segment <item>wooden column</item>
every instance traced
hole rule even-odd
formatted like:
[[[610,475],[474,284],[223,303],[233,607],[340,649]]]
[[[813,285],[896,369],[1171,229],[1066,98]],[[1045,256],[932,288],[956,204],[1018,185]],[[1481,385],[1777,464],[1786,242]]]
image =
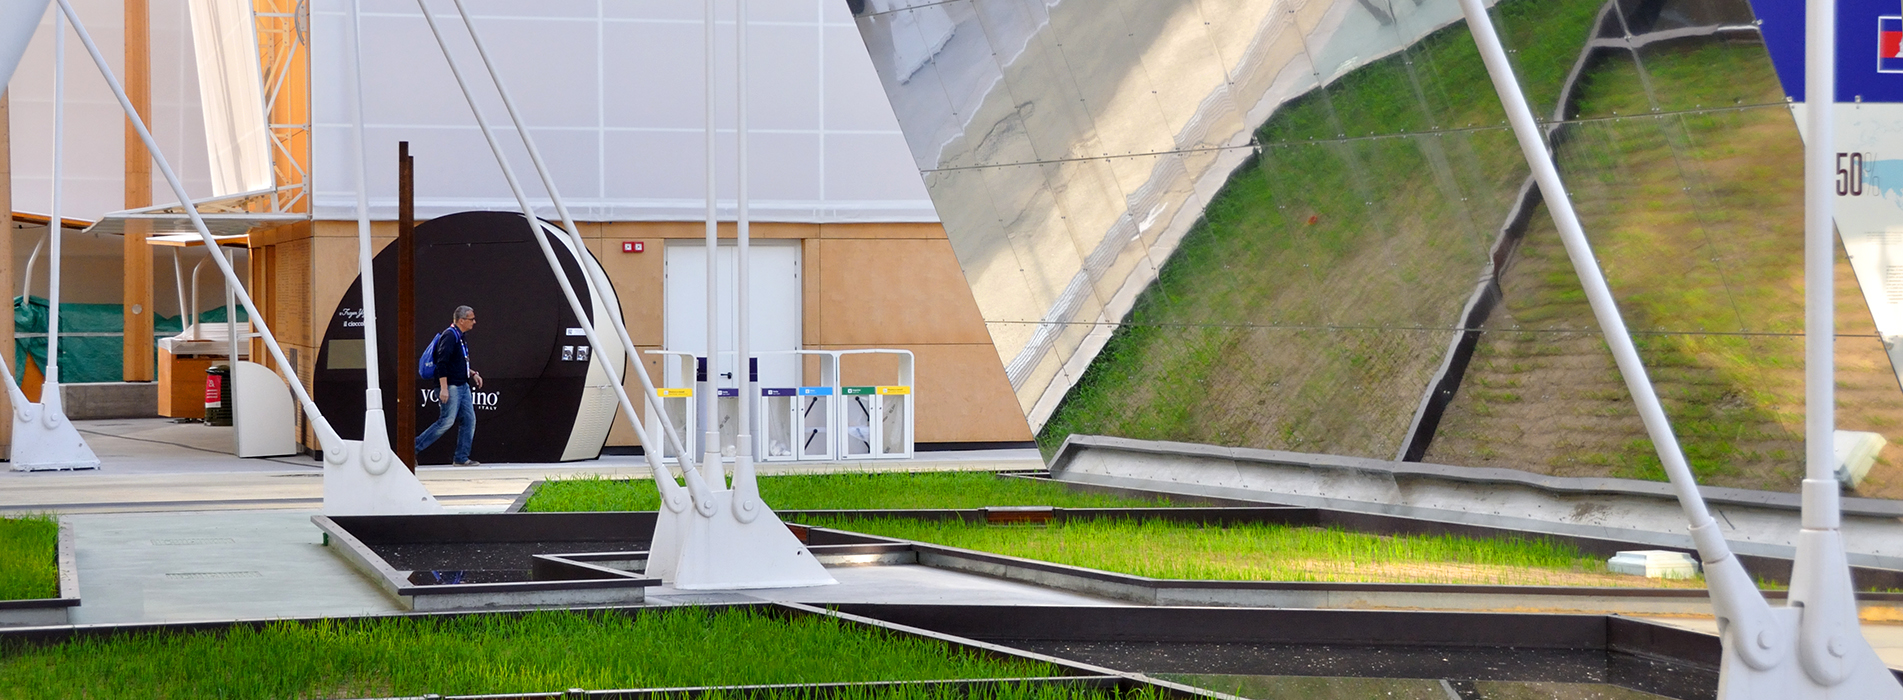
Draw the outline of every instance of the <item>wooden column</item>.
[[[7,290],[7,298],[11,299],[14,279],[12,260],[13,220],[11,216],[10,111],[8,93],[0,93],[0,288]],[[0,354],[18,377],[19,368],[15,361],[14,316],[9,305],[7,313],[0,314]],[[11,430],[11,419],[0,420],[0,444],[10,456]],[[0,417],[12,416],[12,409],[8,392],[0,389]]]
[[[399,143],[398,177],[399,197],[397,253],[397,303],[395,328],[396,352],[391,373],[395,402],[395,434],[392,441],[395,453],[414,473],[417,464],[414,450],[417,402],[421,400],[416,387],[418,378],[414,373],[419,351],[416,347],[414,289],[414,211],[413,160],[405,140]]]
[[[123,242],[124,278],[123,307],[123,377],[125,381],[143,382],[155,380],[152,304],[153,299],[152,252],[146,242],[150,229],[144,221],[130,221]],[[124,0],[124,87],[136,111],[149,127],[151,107],[150,90],[150,43],[149,0]],[[135,125],[128,116],[124,136],[124,205],[128,210],[152,205],[152,160],[137,133]]]

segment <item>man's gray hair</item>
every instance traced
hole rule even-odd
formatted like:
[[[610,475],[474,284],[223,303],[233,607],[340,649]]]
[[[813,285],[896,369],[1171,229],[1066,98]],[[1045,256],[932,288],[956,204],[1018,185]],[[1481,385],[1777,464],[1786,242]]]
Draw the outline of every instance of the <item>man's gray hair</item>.
[[[466,305],[459,305],[454,310],[452,316],[452,322],[461,320],[469,317],[473,315],[473,308]]]

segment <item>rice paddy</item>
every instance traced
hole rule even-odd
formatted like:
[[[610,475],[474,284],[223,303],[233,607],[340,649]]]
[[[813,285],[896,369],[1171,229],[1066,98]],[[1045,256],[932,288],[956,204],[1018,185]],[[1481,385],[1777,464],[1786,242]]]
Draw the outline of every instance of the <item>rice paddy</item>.
[[[1046,677],[1062,674],[1057,667],[1037,662],[999,659],[953,650],[942,644],[819,616],[778,617],[748,609],[681,608],[639,613],[546,611],[520,615],[278,623],[217,633],[147,633],[83,639],[41,647],[12,647],[0,650],[0,687],[7,698],[156,698],[160,697],[315,698],[542,692],[582,689],[654,688],[795,683]],[[1079,691],[1046,691],[1025,685],[998,688],[995,697],[1060,700],[1087,695]],[[918,689],[901,696],[939,697],[939,691]]]
[[[927,472],[923,473],[850,473],[807,475],[764,476],[759,479],[762,498],[777,510],[974,508],[994,506],[1115,507],[1170,506],[1168,501],[1077,492],[1055,483],[1001,477],[989,472]],[[531,512],[622,511],[654,510],[659,507],[659,496],[651,480],[620,480],[591,477],[544,482],[523,510]]]
[[[0,600],[20,600],[58,597],[57,545],[58,525],[54,517],[49,515],[27,515],[11,517],[0,517]]]
[[[1599,559],[1561,542],[1537,538],[1486,539],[1448,535],[1377,535],[1322,528],[1266,524],[1218,526],[1150,520],[1100,519],[1054,523],[1046,527],[1006,526],[883,518],[837,518],[807,521],[807,524],[1160,579],[1327,582],[1702,588],[1702,579],[1668,581],[1612,574]]]

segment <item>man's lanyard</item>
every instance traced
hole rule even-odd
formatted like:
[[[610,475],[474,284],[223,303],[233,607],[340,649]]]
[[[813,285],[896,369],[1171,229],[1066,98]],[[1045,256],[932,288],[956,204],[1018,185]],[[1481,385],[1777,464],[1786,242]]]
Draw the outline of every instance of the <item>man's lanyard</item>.
[[[447,330],[453,334],[461,350],[464,361],[466,378],[471,375],[473,371],[470,366],[468,359],[468,350],[461,331],[453,323]]]

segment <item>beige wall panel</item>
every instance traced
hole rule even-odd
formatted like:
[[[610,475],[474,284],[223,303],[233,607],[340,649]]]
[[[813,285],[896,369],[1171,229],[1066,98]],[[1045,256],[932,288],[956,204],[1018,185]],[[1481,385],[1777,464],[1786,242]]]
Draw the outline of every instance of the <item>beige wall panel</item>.
[[[641,444],[624,412],[618,410],[606,443],[607,447],[629,447]],[[624,385],[630,399],[636,404],[637,416],[644,419],[647,410],[640,381],[632,372],[632,365],[628,365]],[[659,350],[659,346],[639,346],[639,350],[650,379],[662,376],[662,357],[646,354],[650,350]]]
[[[824,315],[824,306],[821,302],[822,294],[823,247],[818,239],[809,239],[802,242],[800,252],[802,295],[801,344],[810,347],[821,343],[821,331]],[[807,372],[807,381],[816,381],[815,369]],[[816,359],[808,363],[817,363]]]
[[[316,313],[311,298],[313,267],[313,238],[300,238],[275,245],[277,261],[276,270],[277,278],[272,281],[278,303],[274,305],[276,316],[268,321],[273,332],[282,344],[311,345],[312,318]]]
[[[927,239],[946,240],[947,236],[941,224],[931,223],[843,223],[819,225],[821,238],[880,239],[888,240],[899,239]]]
[[[1017,402],[992,344],[927,345],[888,345],[883,347],[911,350],[915,356],[917,414],[915,421],[915,441],[919,443],[956,442],[1019,442],[1033,440],[1023,413],[1013,408]],[[870,385],[891,383],[896,373],[896,358],[848,357],[842,369],[842,385]]]
[[[309,330],[312,344],[321,341],[330,319],[348,288],[358,277],[358,254],[355,223],[348,224],[348,237],[335,235],[342,226],[329,225],[339,222],[317,222],[316,235],[312,241],[312,273],[311,314]],[[393,223],[389,226],[373,225],[372,254],[377,254],[395,239],[395,227]]]
[[[665,254],[660,244],[662,239],[611,235],[590,241],[590,246],[614,287],[630,337],[638,345],[660,345],[664,339],[663,304]],[[624,253],[621,249],[622,241],[642,241],[645,245],[645,253]],[[604,342],[614,335],[611,327],[603,326]]]
[[[829,345],[891,346],[912,344],[979,343],[990,345],[992,341],[948,240],[914,240],[822,239],[821,302],[819,343]]]

